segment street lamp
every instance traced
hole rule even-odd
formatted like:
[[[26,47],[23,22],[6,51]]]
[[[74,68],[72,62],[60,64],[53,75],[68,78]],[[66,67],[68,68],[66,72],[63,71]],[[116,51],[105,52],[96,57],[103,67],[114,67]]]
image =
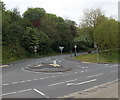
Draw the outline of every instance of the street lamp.
[[[75,57],[76,55],[76,51],[77,45],[74,45],[75,51]]]

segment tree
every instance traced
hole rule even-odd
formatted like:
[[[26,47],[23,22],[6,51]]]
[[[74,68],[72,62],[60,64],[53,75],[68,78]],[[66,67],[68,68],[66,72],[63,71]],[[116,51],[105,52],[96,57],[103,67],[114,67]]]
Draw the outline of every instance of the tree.
[[[105,15],[104,15],[102,10],[98,8],[96,9],[86,9],[84,12],[84,14],[81,24],[82,27],[86,26],[84,27],[88,26],[87,27],[91,26],[95,28],[97,24],[102,22],[102,20],[103,22],[105,18],[106,19]]]
[[[99,50],[110,50],[110,55],[111,53],[111,51],[117,48],[118,48],[118,22],[114,21],[116,20],[110,19],[100,24],[96,29],[94,33],[94,38],[96,43]]]
[[[80,49],[87,49],[88,47],[91,48],[93,47],[93,40],[92,36],[93,32],[93,27],[84,27],[80,29],[78,29],[78,38],[77,36],[74,40],[74,44],[77,44]]]
[[[40,27],[41,22],[42,18],[45,14],[46,13],[44,9],[42,8],[28,8],[27,11],[24,12],[23,16],[24,18],[29,20],[33,25],[33,26],[38,27]]]

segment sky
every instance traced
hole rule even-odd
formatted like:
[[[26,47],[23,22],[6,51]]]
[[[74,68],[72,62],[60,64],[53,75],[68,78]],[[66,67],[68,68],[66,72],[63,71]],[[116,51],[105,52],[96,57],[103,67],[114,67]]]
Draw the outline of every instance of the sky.
[[[79,24],[83,16],[83,13],[85,9],[93,9],[98,8],[103,9],[101,10],[105,12],[104,13],[107,17],[111,17],[111,16],[116,19],[118,19],[118,1],[120,0],[1,0],[7,5],[5,6],[7,10],[13,10],[11,9],[16,8],[20,11],[21,15],[26,11],[28,7],[34,7],[32,8],[37,7],[44,8],[47,13],[57,14],[55,15],[60,16],[65,19],[69,19],[74,21],[78,24]]]

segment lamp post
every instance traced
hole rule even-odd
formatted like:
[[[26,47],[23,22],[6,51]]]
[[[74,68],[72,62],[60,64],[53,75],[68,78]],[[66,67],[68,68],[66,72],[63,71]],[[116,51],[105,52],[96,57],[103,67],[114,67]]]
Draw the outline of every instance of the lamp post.
[[[76,55],[76,51],[77,45],[74,45],[75,51],[75,57]]]

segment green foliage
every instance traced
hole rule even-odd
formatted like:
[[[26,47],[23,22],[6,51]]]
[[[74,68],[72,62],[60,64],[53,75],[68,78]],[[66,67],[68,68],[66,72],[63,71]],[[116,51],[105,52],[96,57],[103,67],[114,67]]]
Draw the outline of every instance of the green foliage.
[[[5,8],[5,4],[2,2],[0,2],[2,6],[2,8],[0,8],[2,11],[0,15],[2,15],[2,26],[2,35],[3,55],[3,59],[6,60],[12,58],[18,58],[34,56],[35,54],[35,49],[37,50],[37,54],[35,55],[48,55],[53,52],[56,53],[60,52],[59,47],[59,46],[63,46],[65,47],[63,52],[68,52],[73,49],[74,51],[74,47],[75,43],[78,46],[77,49],[79,51],[90,48],[93,48],[93,42],[95,37],[95,41],[99,44],[100,48],[105,47],[110,48],[110,44],[112,44],[115,49],[117,44],[116,42],[119,40],[115,39],[117,35],[115,30],[117,26],[116,27],[116,22],[114,21],[107,22],[107,26],[102,23],[109,19],[107,18],[106,18],[100,9],[91,10],[85,13],[85,18],[82,24],[82,27],[77,27],[75,22],[70,20],[65,20],[61,17],[57,16],[54,14],[49,14],[42,8],[29,8],[24,12],[23,17],[20,15],[19,11],[15,8],[12,10],[6,10]],[[113,37],[110,41],[110,39],[105,40],[106,38],[107,37]],[[94,32],[94,39],[93,37],[93,31]],[[100,37],[98,39],[97,35],[98,36]],[[103,39],[102,35],[103,36],[105,37]],[[102,44],[103,42],[104,40],[104,44]],[[87,15],[91,14],[90,15],[90,16]]]
[[[27,11],[25,11],[23,15],[24,17],[25,18],[31,21],[32,22],[38,20],[40,20],[45,14],[45,10],[42,8],[28,8]]]
[[[96,28],[95,32],[94,33],[94,38],[97,45],[100,51],[101,50],[108,50],[106,49],[110,50],[118,48],[118,24],[115,20],[111,19],[109,20],[104,22]]]

